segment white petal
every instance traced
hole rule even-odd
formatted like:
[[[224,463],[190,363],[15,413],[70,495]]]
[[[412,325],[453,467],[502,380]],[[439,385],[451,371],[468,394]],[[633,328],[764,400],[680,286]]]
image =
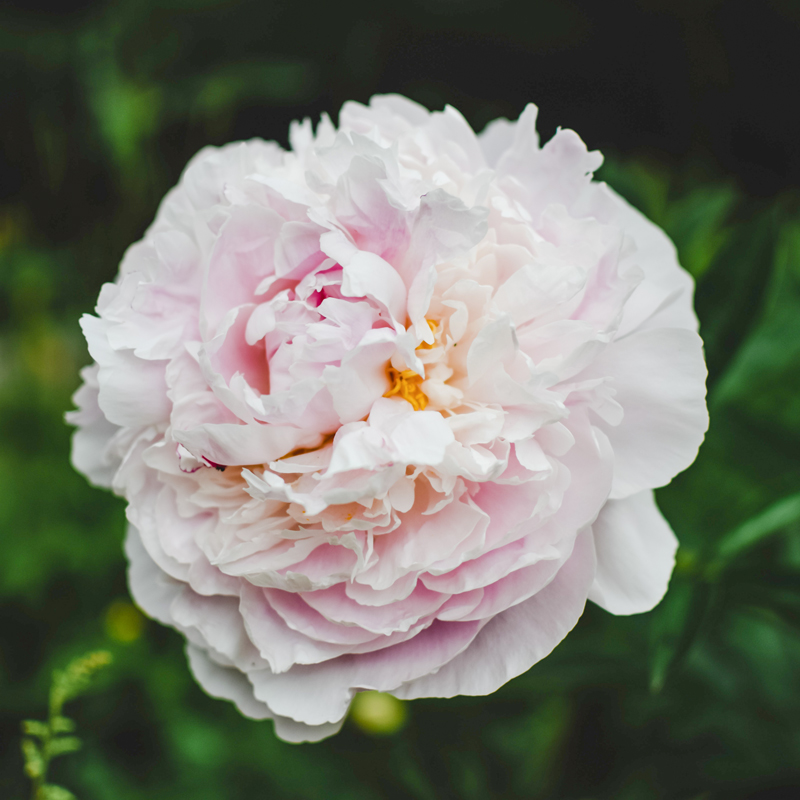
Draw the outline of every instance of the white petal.
[[[108,341],[108,322],[89,315],[84,315],[80,322],[92,356],[99,365],[98,378],[99,389],[98,404],[109,421],[119,426],[143,426],[157,424],[169,419],[170,405],[167,397],[165,375],[166,361],[151,361],[137,358],[131,350],[113,350]]]
[[[425,697],[451,697],[458,694],[481,695],[491,693],[550,653],[574,626],[583,612],[589,588],[595,572],[595,555],[591,534],[587,532],[578,538],[572,555],[549,584],[534,596],[494,617],[482,630],[467,649],[436,672],[406,683],[391,694],[406,699]]]
[[[631,614],[651,610],[665,594],[674,563],[677,541],[670,527],[657,508],[652,491],[644,491],[625,499],[608,501],[592,527],[597,555],[597,573],[588,598],[613,614]]]
[[[494,167],[505,152],[514,144],[514,132],[516,124],[504,118],[499,118],[489,123],[482,133],[477,137],[486,161],[488,167]]]
[[[223,667],[211,660],[203,650],[191,644],[187,644],[186,650],[190,668],[196,680],[210,696],[232,701],[242,714],[250,718],[260,720],[274,718],[268,706],[255,698],[253,690],[244,673],[234,669]]]
[[[675,247],[663,230],[649,220],[606,184],[593,183],[587,185],[581,197],[570,210],[574,213],[594,217],[601,221],[619,226],[636,244],[635,250],[624,256],[619,265],[622,272],[629,266],[635,265],[644,272],[645,279],[635,290],[626,304],[618,335],[623,336],[637,329],[660,327],[678,327],[696,331],[699,325],[692,307],[694,284],[692,277],[679,266]]]
[[[616,428],[603,421],[597,423],[609,438],[614,451],[614,481],[611,498],[623,498],[645,489],[663,486],[694,461],[708,425],[708,416],[704,399],[706,371],[700,337],[692,331],[673,328],[641,331],[610,344],[583,375],[591,376],[611,376],[616,399],[625,413],[622,421]]]
[[[453,623],[449,622],[435,622],[432,626],[410,640],[386,649],[361,655],[347,655],[318,665],[298,666],[286,673],[275,675],[267,671],[254,671],[248,675],[254,686],[256,697],[282,716],[290,717],[307,725],[322,725],[326,723],[339,723],[344,716],[355,691],[359,689],[386,691],[395,689],[403,683],[436,670],[459,653],[472,641],[480,627],[478,622]]]
[[[98,404],[97,364],[81,370],[81,375],[85,382],[75,393],[73,401],[79,410],[66,413],[67,423],[78,426],[73,435],[71,457],[71,461],[75,469],[82,473],[95,485],[107,488],[111,487],[114,476],[122,460],[112,451],[111,445],[114,437],[120,429],[106,419]]]
[[[305,431],[292,427],[255,423],[248,425],[227,424],[203,424],[186,431],[173,431],[174,438],[197,457],[204,458],[209,462],[223,466],[240,465],[265,464],[277,459],[300,447],[312,447],[319,443],[321,436],[313,431]]]

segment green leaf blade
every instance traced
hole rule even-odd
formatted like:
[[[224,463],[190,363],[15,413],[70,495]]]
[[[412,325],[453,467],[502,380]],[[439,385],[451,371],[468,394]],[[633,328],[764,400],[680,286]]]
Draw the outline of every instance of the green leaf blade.
[[[40,778],[44,774],[45,768],[45,762],[41,751],[35,740],[28,738],[22,739],[21,746],[24,759],[24,769],[27,775],[34,780]]]
[[[64,787],[52,784],[48,784],[43,786],[40,792],[40,796],[45,800],[77,800],[76,796]]]
[[[50,736],[50,729],[47,724],[40,721],[32,720],[24,720],[22,723],[22,729],[24,734],[28,736],[33,736],[42,739],[44,739]]]
[[[74,752],[80,749],[82,745],[81,741],[78,737],[72,736],[61,736],[50,741],[48,752],[51,757],[56,757],[67,753]]]
[[[717,547],[717,553],[719,561],[727,561],[760,543],[765,539],[781,531],[788,526],[800,520],[800,492],[774,503],[761,513],[747,521],[722,538]]]

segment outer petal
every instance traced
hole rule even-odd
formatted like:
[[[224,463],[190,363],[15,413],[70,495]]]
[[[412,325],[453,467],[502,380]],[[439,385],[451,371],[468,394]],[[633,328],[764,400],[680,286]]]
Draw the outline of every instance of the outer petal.
[[[232,701],[243,715],[256,720],[273,719],[277,736],[284,740],[295,743],[319,741],[337,733],[344,721],[344,717],[339,722],[313,726],[298,723],[294,720],[273,714],[267,705],[257,700],[253,693],[253,688],[244,674],[234,669],[224,667],[211,660],[205,652],[190,643],[187,647],[187,655],[192,673],[197,681],[210,696]]]
[[[241,713],[250,718],[260,720],[274,718],[268,706],[255,699],[251,686],[243,673],[237,670],[223,667],[211,660],[205,651],[189,643],[186,650],[190,668],[198,683],[213,697],[230,700],[235,704]]]
[[[622,500],[612,500],[608,502],[592,527],[597,555],[597,573],[588,598],[613,614],[632,614],[650,610],[660,601],[666,591],[674,563],[678,540],[656,506],[653,491],[645,491]]]
[[[592,183],[587,185],[581,196],[571,209],[572,213],[595,217],[601,221],[619,226],[635,243],[635,251],[625,256],[619,264],[622,272],[630,265],[639,267],[644,273],[645,277],[626,303],[618,335],[623,336],[639,328],[676,327],[697,331],[698,322],[692,307],[694,284],[692,277],[679,265],[675,246],[663,231],[606,184]]]
[[[131,350],[113,350],[108,341],[109,322],[86,314],[82,318],[80,323],[88,344],[90,353],[99,365],[97,377],[99,386],[98,404],[108,420],[116,425],[133,427],[157,424],[169,419],[170,405],[167,397],[165,377],[166,361],[151,361],[137,358]]]
[[[391,694],[404,699],[423,697],[451,697],[458,694],[481,695],[491,693],[550,653],[574,626],[583,612],[588,592],[595,573],[595,556],[593,540],[589,531],[578,537],[572,555],[555,577],[544,589],[529,599],[494,617],[466,650],[436,672],[406,683]]]
[[[504,118],[499,118],[489,123],[479,136],[478,140],[488,166],[493,168],[504,154],[513,144],[516,123]]]
[[[72,399],[79,409],[66,414],[66,419],[68,423],[78,426],[73,436],[71,458],[74,468],[85,475],[95,485],[110,489],[121,459],[110,451],[113,438],[121,429],[107,420],[98,405],[98,389],[97,376],[98,368],[95,364],[81,371],[81,375],[85,383],[78,390]]]
[[[257,697],[279,713],[309,725],[320,725],[340,722],[356,690],[367,689],[390,691],[406,682],[435,671],[465,649],[474,638],[481,626],[479,622],[434,622],[432,626],[411,639],[389,648],[362,655],[347,655],[316,665],[300,665],[285,673],[276,675],[266,670],[254,671],[249,675]]]
[[[706,370],[700,337],[692,331],[672,328],[642,331],[612,343],[584,374],[587,378],[611,376],[616,400],[624,410],[624,420],[615,427],[601,420],[597,424],[608,436],[614,451],[614,479],[611,498],[623,498],[645,489],[663,486],[694,461],[708,425],[708,417],[705,401],[705,384]]]

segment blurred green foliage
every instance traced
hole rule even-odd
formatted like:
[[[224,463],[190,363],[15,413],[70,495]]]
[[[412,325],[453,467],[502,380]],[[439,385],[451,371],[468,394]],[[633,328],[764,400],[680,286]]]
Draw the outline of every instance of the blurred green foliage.
[[[64,703],[75,698],[84,692],[97,671],[111,662],[112,658],[108,651],[97,651],[75,659],[63,670],[55,670],[50,691],[48,720],[44,722],[37,720],[23,720],[22,727],[21,749],[25,764],[25,771],[32,783],[32,800],[74,800],[74,795],[65,788],[47,781],[50,762],[57,757],[80,750],[82,742],[75,734],[75,722],[62,714]]]
[[[53,667],[88,649],[109,648],[116,660],[101,689],[74,703],[73,714],[86,744],[81,753],[53,764],[53,778],[84,800],[257,798],[476,798],[642,799],[780,798],[800,795],[800,270],[800,217],[796,195],[754,201],[692,161],[677,170],[650,158],[610,157],[600,175],[669,232],[697,283],[696,302],[708,358],[711,426],[697,462],[657,495],[681,542],[676,571],[665,601],[649,615],[617,619],[590,605],[575,631],[546,660],[490,697],[416,701],[391,711],[397,721],[370,729],[370,707],[331,741],[292,747],[274,738],[271,725],[242,718],[231,705],[206,697],[189,676],[180,635],[142,618],[126,598],[122,502],[90,487],[69,466],[69,431],[62,421],[87,356],[76,320],[92,307],[101,282],[112,279],[124,247],[139,237],[187,159],[203,144],[236,138],[245,118],[264,121],[264,136],[284,139],[288,120],[320,101],[322,63],[301,49],[266,56],[256,48],[257,31],[217,43],[214,61],[197,58],[188,46],[226,26],[224,3],[169,3],[125,2],[51,24],[24,25],[11,15],[0,28],[0,66],[25,92],[4,94],[4,126],[17,188],[0,205],[0,685],[0,796],[19,799],[27,794],[18,725],[42,707]],[[375,32],[364,22],[348,45],[344,70],[366,92]],[[478,127],[497,113],[496,106],[473,104],[467,116]],[[433,85],[417,87],[420,100],[445,91]],[[158,37],[144,23],[156,16]]]

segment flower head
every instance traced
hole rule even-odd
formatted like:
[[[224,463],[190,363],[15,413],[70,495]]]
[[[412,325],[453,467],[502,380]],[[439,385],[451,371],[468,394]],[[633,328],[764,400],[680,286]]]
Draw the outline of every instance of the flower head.
[[[664,594],[673,563],[675,538],[654,504],[652,492],[693,461],[707,424],[702,347],[691,305],[692,284],[665,235],[592,175],[602,159],[568,129],[540,147],[531,105],[515,124],[499,119],[478,137],[454,108],[436,114],[396,95],[343,106],[338,131],[325,116],[314,133],[309,121],[291,126],[291,151],[259,139],[199,152],[165,200],[145,237],[126,252],[116,282],[103,286],[96,312],[81,321],[93,359],[76,398],[73,462],[96,484],[110,487],[128,500],[130,579],[133,596],[146,612],[186,634],[191,669],[210,694],[233,700],[247,716],[274,719],[278,735],[289,740],[318,739],[337,731],[356,691],[378,690],[403,698],[489,693],[549,653],[576,623],[588,597],[616,614],[649,610]]]

